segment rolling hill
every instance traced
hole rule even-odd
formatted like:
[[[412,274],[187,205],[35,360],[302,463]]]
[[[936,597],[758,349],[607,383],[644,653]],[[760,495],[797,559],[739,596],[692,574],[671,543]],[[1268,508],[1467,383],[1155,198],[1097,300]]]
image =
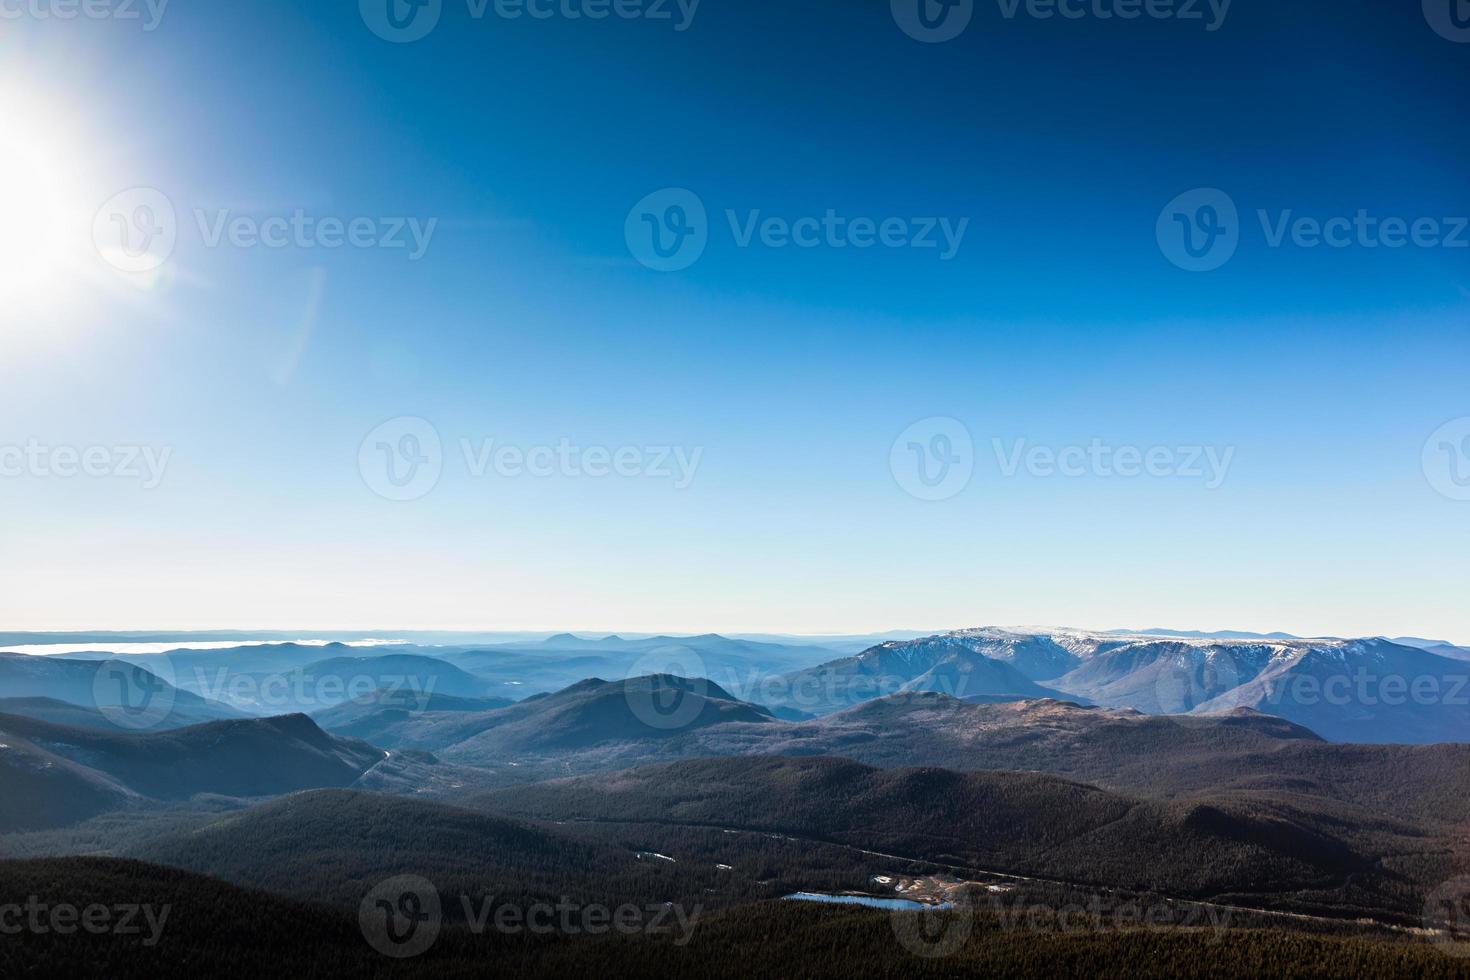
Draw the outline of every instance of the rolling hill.
[[[465,734],[438,753],[445,759],[471,764],[524,758],[533,759],[570,754],[608,743],[641,743],[678,737],[688,731],[729,723],[770,724],[776,721],[767,709],[738,700],[712,682],[668,676],[652,676],[612,682],[594,678],[549,695],[540,695],[496,711],[462,716],[454,734]]]
[[[1317,826],[1241,800],[1221,798],[1163,803],[1135,799],[1051,776],[1016,773],[962,773],[935,768],[878,769],[845,760],[825,758],[736,758],[669,763],[610,774],[575,777],[482,794],[474,802],[496,812],[526,817],[660,823],[771,832],[911,858],[1097,886],[1113,886],[1194,896],[1267,890],[1277,894],[1337,887],[1372,870],[1372,859]]]
[[[295,897],[353,908],[370,884],[398,874],[414,874],[431,878],[447,891],[525,902],[576,893],[583,902],[595,897],[586,884],[595,878],[638,869],[635,856],[481,812],[387,795],[332,789],[292,794],[222,818],[202,828],[151,841],[132,856]],[[446,911],[462,916],[462,907]]]
[[[217,722],[161,733],[123,734],[59,725],[14,715],[0,717],[0,797],[10,802],[9,824],[0,830],[31,829],[73,822],[134,797],[177,801],[202,793],[244,797],[266,796],[312,788],[349,785],[384,758],[382,752],[364,743],[329,736],[304,716]]]
[[[15,715],[67,726],[117,731],[118,727],[101,710],[45,697],[0,698],[0,715]],[[172,723],[158,726],[165,729],[173,727],[187,727],[176,714],[165,721]]]
[[[154,729],[178,728],[210,721],[245,717],[242,712],[168,683],[169,674],[154,674],[130,661],[86,660],[7,653],[0,653],[0,693],[6,700],[17,699],[33,702],[17,713],[32,711],[55,714],[57,708],[35,703],[34,699],[62,702],[90,712],[99,709],[121,709],[137,703],[136,693],[150,689],[167,709],[158,717],[147,717],[147,727]],[[107,727],[120,727],[112,719],[104,717]],[[126,676],[115,676],[118,669],[126,671]]]
[[[430,879],[454,904],[444,909],[447,920],[465,921],[464,896],[477,908],[486,900],[523,907],[536,901],[643,905],[674,901],[711,908],[785,895],[781,883],[767,879],[766,865],[792,888],[838,884],[859,885],[886,862],[830,847],[826,848],[667,827],[616,828],[548,821],[534,823],[473,809],[359,791],[323,790],[295,794],[138,842],[135,836],[123,849],[127,855],[290,896],[354,909],[374,882],[409,873]]]

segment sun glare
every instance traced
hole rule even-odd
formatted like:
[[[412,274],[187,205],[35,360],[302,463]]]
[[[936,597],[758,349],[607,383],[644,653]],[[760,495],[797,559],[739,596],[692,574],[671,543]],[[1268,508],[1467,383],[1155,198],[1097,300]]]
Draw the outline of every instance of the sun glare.
[[[100,300],[107,285],[104,266],[91,242],[91,223],[99,203],[98,190],[84,177],[83,162],[96,162],[96,156],[81,153],[81,144],[61,122],[67,117],[54,106],[42,106],[36,99],[21,97],[0,79],[0,343],[23,337],[35,338],[74,324],[92,300]]]
[[[55,171],[37,147],[24,145],[10,134],[0,135],[0,297],[10,299],[22,294],[29,295],[45,294],[63,285],[67,233],[68,211]]]

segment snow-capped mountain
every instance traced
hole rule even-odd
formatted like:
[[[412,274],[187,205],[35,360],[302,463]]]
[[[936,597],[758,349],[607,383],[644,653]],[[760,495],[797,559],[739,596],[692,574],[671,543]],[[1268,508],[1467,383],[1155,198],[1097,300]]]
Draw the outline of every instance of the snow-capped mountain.
[[[765,692],[764,703],[815,714],[826,713],[879,697],[911,691],[941,692],[957,698],[1022,699],[1058,696],[1056,691],[1035,683],[1032,676],[1055,676],[1069,668],[1073,661],[1068,652],[1040,637],[1031,639],[997,630],[976,630],[880,644],[856,655],[784,675],[772,691]]]
[[[1048,696],[1157,714],[1220,714],[1242,707],[1285,718],[1339,742],[1470,742],[1470,663],[1381,637],[1352,639],[1109,632],[1069,629],[985,627],[881,644],[860,654],[787,676],[785,691],[801,709],[820,713],[898,691],[940,691],[963,699],[1014,700]]]

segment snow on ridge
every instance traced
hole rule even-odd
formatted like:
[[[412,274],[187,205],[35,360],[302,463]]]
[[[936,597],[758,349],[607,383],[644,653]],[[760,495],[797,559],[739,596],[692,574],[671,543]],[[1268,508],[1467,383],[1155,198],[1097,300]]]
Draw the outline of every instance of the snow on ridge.
[[[1014,663],[1023,658],[1064,654],[1081,661],[1129,650],[1147,651],[1153,657],[1167,657],[1182,666],[1190,661],[1216,663],[1223,657],[1231,660],[1234,669],[1268,673],[1310,658],[1341,666],[1388,663],[1405,649],[1384,637],[1338,638],[1200,637],[1151,633],[1123,633],[1072,628],[980,626],[913,639],[887,642],[876,648],[910,666],[944,655],[945,650],[961,649],[998,661]]]
[[[1154,633],[1134,633],[1062,627],[1029,626],[1013,627],[984,626],[961,629],[906,641],[893,641],[883,646],[898,647],[947,640],[986,640],[1002,642],[1012,645],[1032,639],[1042,638],[1049,639],[1068,650],[1095,649],[1097,645],[1106,644],[1117,647],[1157,643],[1177,644],[1200,648],[1243,647],[1294,650],[1307,648],[1328,650],[1345,649],[1353,653],[1365,653],[1388,641],[1381,637],[1370,637],[1350,639],[1328,638],[1230,637],[1203,637]]]

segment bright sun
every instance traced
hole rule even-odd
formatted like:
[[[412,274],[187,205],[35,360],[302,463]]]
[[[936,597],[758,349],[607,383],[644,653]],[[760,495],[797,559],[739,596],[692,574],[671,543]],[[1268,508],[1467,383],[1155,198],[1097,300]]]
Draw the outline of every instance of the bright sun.
[[[0,76],[0,350],[12,349],[15,343],[70,332],[73,327],[98,322],[88,318],[122,284],[102,260],[92,241],[91,224],[103,195],[82,165],[98,166],[97,153],[81,153],[80,130],[65,124],[70,114],[15,91]]]
[[[26,78],[25,63],[0,63],[0,358],[38,344],[68,343],[119,321],[119,313],[137,314],[162,323],[168,316],[161,299],[175,280],[173,264],[154,264],[144,273],[133,272],[108,256],[96,234],[100,210],[129,185],[117,172],[138,173],[138,161],[130,156],[127,142]]]
[[[67,248],[69,225],[76,215],[68,207],[57,178],[56,163],[45,158],[44,151],[33,145],[29,146],[7,133],[0,136],[0,298],[13,299],[19,295],[31,296],[48,294],[63,286],[68,262]]]

